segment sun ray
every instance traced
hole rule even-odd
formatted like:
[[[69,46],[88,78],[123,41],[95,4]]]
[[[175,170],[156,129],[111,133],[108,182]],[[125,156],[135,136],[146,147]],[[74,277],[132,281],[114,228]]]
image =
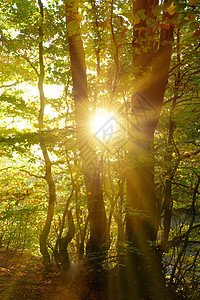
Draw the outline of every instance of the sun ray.
[[[112,119],[112,112],[111,112],[101,109],[102,110],[98,110],[93,116],[91,120],[91,129],[93,133],[94,134],[103,127],[107,123]]]

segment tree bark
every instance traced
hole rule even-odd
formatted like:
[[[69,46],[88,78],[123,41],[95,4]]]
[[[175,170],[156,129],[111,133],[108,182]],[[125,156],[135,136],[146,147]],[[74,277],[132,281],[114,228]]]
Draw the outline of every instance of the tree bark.
[[[38,1],[40,10],[40,14],[42,21],[39,30],[40,43],[39,44],[39,61],[40,69],[39,76],[38,87],[40,98],[40,109],[38,121],[39,127],[39,141],[43,156],[45,164],[45,171],[46,169],[45,180],[47,181],[49,192],[49,200],[46,220],[44,226],[40,235],[40,251],[43,257],[43,263],[47,272],[50,268],[50,257],[47,246],[47,240],[50,229],[53,216],[54,212],[54,206],[56,199],[56,193],[55,184],[52,175],[51,167],[51,163],[48,152],[46,147],[45,140],[43,132],[43,121],[44,115],[45,99],[43,87],[44,79],[44,73],[43,50],[43,31],[42,27],[43,23],[43,3],[39,0]]]
[[[131,134],[134,138],[132,145],[129,149],[128,156],[129,163],[127,174],[127,200],[126,235],[130,248],[128,259],[128,263],[129,267],[135,270],[135,281],[138,285],[138,293],[137,297],[152,297],[152,299],[159,299],[159,294],[164,286],[161,271],[160,260],[156,252],[152,250],[152,244],[156,239],[158,220],[158,204],[155,193],[154,174],[154,167],[152,150],[154,138],[154,133],[158,122],[168,78],[168,74],[170,63],[173,38],[173,26],[171,23],[168,28],[161,29],[160,38],[160,45],[158,51],[152,48],[150,52],[147,56],[138,41],[140,37],[145,37],[145,32],[151,32],[151,28],[146,24],[146,20],[143,20],[134,26],[133,39],[133,47],[140,50],[139,53],[135,51],[133,56],[134,66],[137,70],[135,83],[136,92],[132,99],[132,123],[137,119],[137,131],[134,125],[131,129]],[[138,10],[145,9],[147,15],[152,8],[153,1],[136,0],[134,3],[134,15]],[[163,18],[170,18],[169,13],[164,13]],[[150,46],[150,42],[145,41],[144,47]],[[141,117],[141,112],[144,113]]]
[[[69,270],[70,266],[70,262],[68,252],[68,245],[70,241],[71,241],[75,234],[75,227],[72,214],[70,210],[67,209],[67,213],[68,223],[68,231],[66,235],[60,239],[59,244],[59,251],[60,259],[62,267],[65,271]]]
[[[174,92],[174,96],[172,100],[172,105],[170,113],[169,125],[168,140],[168,145],[169,149],[167,149],[168,153],[165,157],[165,161],[169,163],[169,165],[167,169],[165,186],[164,205],[163,204],[164,212],[164,227],[163,242],[165,245],[168,241],[168,238],[170,230],[170,226],[172,213],[173,202],[172,195],[172,182],[175,174],[174,169],[170,164],[172,163],[172,156],[173,150],[172,148],[174,144],[173,141],[173,137],[175,128],[175,124],[173,120],[173,115],[178,97],[178,93],[180,82],[180,67],[178,67],[178,72],[176,76],[175,83]],[[180,64],[180,29],[178,29],[177,36],[177,64]]]
[[[99,268],[103,259],[104,245],[107,241],[108,237],[106,232],[107,222],[99,171],[98,168],[98,161],[97,161],[94,149],[92,149],[92,145],[89,134],[90,130],[90,125],[89,120],[90,120],[88,96],[87,83],[86,68],[84,50],[80,30],[79,22],[77,16],[77,9],[78,1],[65,1],[66,22],[68,39],[73,83],[73,90],[75,106],[75,116],[77,132],[77,138],[80,155],[82,159],[85,181],[87,196],[87,201],[89,213],[90,231],[90,238],[87,244],[87,253],[89,258],[91,255],[91,263],[94,262],[94,268]]]

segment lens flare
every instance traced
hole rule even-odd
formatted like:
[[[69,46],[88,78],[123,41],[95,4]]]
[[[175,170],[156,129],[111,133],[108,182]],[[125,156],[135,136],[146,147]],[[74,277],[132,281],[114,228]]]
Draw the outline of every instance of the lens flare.
[[[107,112],[109,111],[102,110],[100,110],[96,112],[91,121],[91,127],[93,132],[95,133],[103,127],[112,117],[112,113]]]

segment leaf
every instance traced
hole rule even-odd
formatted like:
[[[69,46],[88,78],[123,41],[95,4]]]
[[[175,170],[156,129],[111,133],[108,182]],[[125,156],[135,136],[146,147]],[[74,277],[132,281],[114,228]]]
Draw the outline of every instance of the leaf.
[[[76,20],[81,21],[83,20],[82,16],[78,14],[73,14],[73,16]]]
[[[149,17],[146,18],[146,23],[147,25],[151,25],[154,24],[155,20],[153,18]]]
[[[79,22],[78,24],[77,20],[73,20],[69,22],[67,26],[68,30],[70,34],[71,35],[75,34],[75,32],[76,34],[79,28]]]
[[[146,18],[145,9],[142,9],[137,11],[137,16],[138,16],[143,20]]]
[[[159,16],[160,12],[160,8],[161,7],[157,6],[152,8],[152,12],[154,16]]]
[[[170,3],[172,4],[167,8],[168,13],[171,15],[173,15],[175,13],[175,9],[174,2]]]
[[[134,21],[134,25],[136,25],[140,23],[141,19],[140,18],[136,18]]]

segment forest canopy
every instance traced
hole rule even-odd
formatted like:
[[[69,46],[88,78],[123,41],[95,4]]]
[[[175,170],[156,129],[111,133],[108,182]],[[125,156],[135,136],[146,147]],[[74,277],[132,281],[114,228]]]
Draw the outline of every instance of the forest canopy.
[[[102,299],[197,299],[200,294],[200,209],[199,192],[200,178],[199,159],[200,147],[199,102],[200,68],[199,54],[200,48],[199,1],[193,0],[129,0],[125,1],[117,0],[104,1],[94,0],[0,0],[0,199],[0,247],[33,253],[41,257],[46,271],[51,271],[53,264],[60,270],[68,271],[73,262],[82,261],[89,265],[93,278],[90,288],[105,293]]]

